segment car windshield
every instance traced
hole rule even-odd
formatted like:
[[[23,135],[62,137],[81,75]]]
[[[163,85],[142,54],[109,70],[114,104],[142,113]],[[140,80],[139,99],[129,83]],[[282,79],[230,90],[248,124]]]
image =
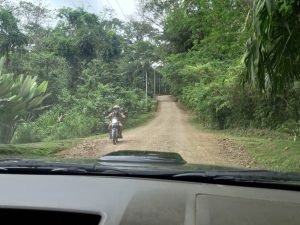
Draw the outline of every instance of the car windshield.
[[[139,171],[146,168],[142,163],[158,171],[176,171],[182,167],[191,172],[236,169],[300,173],[300,25],[300,0],[277,1],[273,0],[126,0],[0,0],[0,159],[7,163],[8,159],[23,160],[39,160],[86,163],[101,159],[103,164],[108,163],[113,167],[117,162]]]

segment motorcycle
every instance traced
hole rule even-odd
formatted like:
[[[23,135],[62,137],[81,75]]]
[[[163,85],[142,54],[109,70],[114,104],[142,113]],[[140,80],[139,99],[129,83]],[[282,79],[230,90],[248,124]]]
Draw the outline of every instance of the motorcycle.
[[[111,138],[114,145],[116,145],[118,143],[118,139],[120,134],[120,122],[118,118],[117,117],[113,117],[111,122],[111,126],[110,137]]]

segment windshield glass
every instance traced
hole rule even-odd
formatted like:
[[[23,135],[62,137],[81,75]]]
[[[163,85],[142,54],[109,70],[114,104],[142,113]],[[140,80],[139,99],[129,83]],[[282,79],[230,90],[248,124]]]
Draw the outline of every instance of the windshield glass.
[[[184,165],[190,171],[233,168],[240,169],[254,169],[300,173],[300,66],[300,34],[299,1],[291,0],[284,1],[236,0],[227,1],[211,0],[107,0],[103,1],[51,0],[0,0],[0,159],[31,159],[82,162],[92,162],[102,157],[106,163],[122,162],[131,165],[144,162],[157,170],[176,170]],[[140,165],[132,168],[141,169]]]

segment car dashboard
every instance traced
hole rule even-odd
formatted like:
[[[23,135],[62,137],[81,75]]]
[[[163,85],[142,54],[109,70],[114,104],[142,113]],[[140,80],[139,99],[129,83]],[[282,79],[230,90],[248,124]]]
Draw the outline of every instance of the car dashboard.
[[[214,184],[164,180],[108,176],[56,175],[2,174],[0,180],[0,218],[7,220],[7,225],[16,224],[21,221],[25,224],[78,224],[93,225],[97,224],[104,225],[178,225],[187,224],[204,225],[238,225],[245,224],[260,225],[299,224],[300,218],[300,197],[299,192],[295,191],[268,189],[264,188],[244,187]],[[61,219],[55,221],[50,220],[57,217]]]

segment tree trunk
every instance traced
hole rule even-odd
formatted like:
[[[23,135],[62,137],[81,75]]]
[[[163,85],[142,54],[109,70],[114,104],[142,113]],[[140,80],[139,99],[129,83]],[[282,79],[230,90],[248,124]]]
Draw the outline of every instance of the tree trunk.
[[[3,125],[3,122],[0,126],[0,143],[3,144],[9,144],[11,141],[13,136],[16,129],[16,124],[14,123],[10,123],[6,124],[4,123]]]

